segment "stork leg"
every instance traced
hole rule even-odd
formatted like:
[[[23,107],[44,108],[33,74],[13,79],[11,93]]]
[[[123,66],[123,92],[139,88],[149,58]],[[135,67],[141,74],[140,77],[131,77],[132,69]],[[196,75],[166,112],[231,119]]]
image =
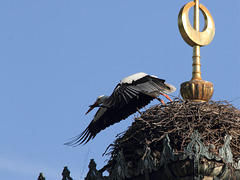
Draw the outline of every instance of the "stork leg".
[[[164,105],[165,104],[163,100],[154,95],[150,95],[159,101]]]
[[[168,99],[168,100],[172,101],[172,100],[168,95],[161,93],[160,94],[162,95]]]
[[[159,98],[156,99],[158,100],[164,105],[165,104],[163,100]]]

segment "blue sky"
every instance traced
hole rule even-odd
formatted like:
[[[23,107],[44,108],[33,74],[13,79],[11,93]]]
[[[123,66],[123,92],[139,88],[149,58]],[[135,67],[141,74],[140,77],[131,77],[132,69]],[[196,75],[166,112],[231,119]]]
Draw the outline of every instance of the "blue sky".
[[[192,48],[185,43],[179,33],[177,23],[177,18],[180,8],[189,1],[131,0],[116,1],[112,0],[14,0],[10,1],[0,1],[0,118],[1,122],[0,131],[0,179],[9,180],[35,180],[42,171],[47,179],[60,179],[63,166],[68,166],[74,179],[83,179],[88,171],[88,164],[91,158],[94,158],[100,169],[108,158],[101,155],[119,132],[126,130],[133,120],[133,116],[101,132],[96,138],[85,145],[74,148],[62,145],[70,138],[82,132],[92,119],[96,111],[84,116],[90,104],[94,102],[97,96],[104,94],[109,95],[120,80],[129,75],[139,72],[144,72],[155,75],[176,86],[177,90],[172,94],[178,97],[180,84],[191,79]],[[210,1],[201,1],[208,9],[214,18],[216,29],[216,34],[211,44],[201,49],[202,78],[214,84],[214,91],[213,100],[230,100],[235,107],[240,108],[240,55],[240,10],[239,1],[226,1],[212,0]],[[158,101],[153,101],[151,105],[158,104]]]

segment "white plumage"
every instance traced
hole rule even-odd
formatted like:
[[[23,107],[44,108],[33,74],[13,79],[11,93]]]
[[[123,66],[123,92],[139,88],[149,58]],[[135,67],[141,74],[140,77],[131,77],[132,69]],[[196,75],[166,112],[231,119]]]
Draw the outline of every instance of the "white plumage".
[[[120,83],[121,84],[126,83],[131,84],[132,82],[142,78],[148,75],[148,74],[141,72],[134,74],[126,77],[121,80]]]

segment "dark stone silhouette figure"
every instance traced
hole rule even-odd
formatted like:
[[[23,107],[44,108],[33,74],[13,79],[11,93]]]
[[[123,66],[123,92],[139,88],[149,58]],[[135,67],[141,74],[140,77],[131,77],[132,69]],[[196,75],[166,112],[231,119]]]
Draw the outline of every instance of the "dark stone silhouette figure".
[[[62,174],[63,177],[62,180],[73,180],[70,176],[70,172],[67,167],[68,166],[64,167]]]
[[[43,173],[40,173],[37,180],[45,180],[45,176],[44,178]]]

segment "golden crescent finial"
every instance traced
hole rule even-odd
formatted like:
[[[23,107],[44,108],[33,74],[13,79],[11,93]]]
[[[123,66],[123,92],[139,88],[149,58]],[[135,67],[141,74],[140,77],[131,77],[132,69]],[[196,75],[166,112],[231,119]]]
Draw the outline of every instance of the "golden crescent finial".
[[[193,55],[192,57],[193,61],[192,68],[193,66],[192,75],[192,80],[182,83],[181,86],[180,92],[184,100],[203,101],[209,101],[212,96],[213,92],[213,84],[210,82],[202,80],[201,75],[200,51],[200,47],[207,45],[212,41],[215,34],[215,27],[213,19],[209,11],[203,5],[199,5],[199,0],[194,0],[194,2],[190,2],[183,6],[183,7],[180,11],[178,18],[178,24],[180,32],[183,38],[189,45],[193,47]],[[204,16],[205,25],[202,32],[199,31],[199,9],[201,10]],[[194,6],[194,27],[192,27],[188,17],[190,8]]]
[[[189,2],[181,9],[178,18],[178,24],[180,32],[182,36],[186,43],[187,43],[191,46],[197,45],[202,46],[208,45],[213,40],[215,33],[215,26],[214,21],[210,13],[204,5],[200,4],[199,7],[204,16],[205,24],[203,31],[201,32],[198,31],[192,27],[190,22],[189,19],[189,11],[191,7],[195,5],[195,2]]]

